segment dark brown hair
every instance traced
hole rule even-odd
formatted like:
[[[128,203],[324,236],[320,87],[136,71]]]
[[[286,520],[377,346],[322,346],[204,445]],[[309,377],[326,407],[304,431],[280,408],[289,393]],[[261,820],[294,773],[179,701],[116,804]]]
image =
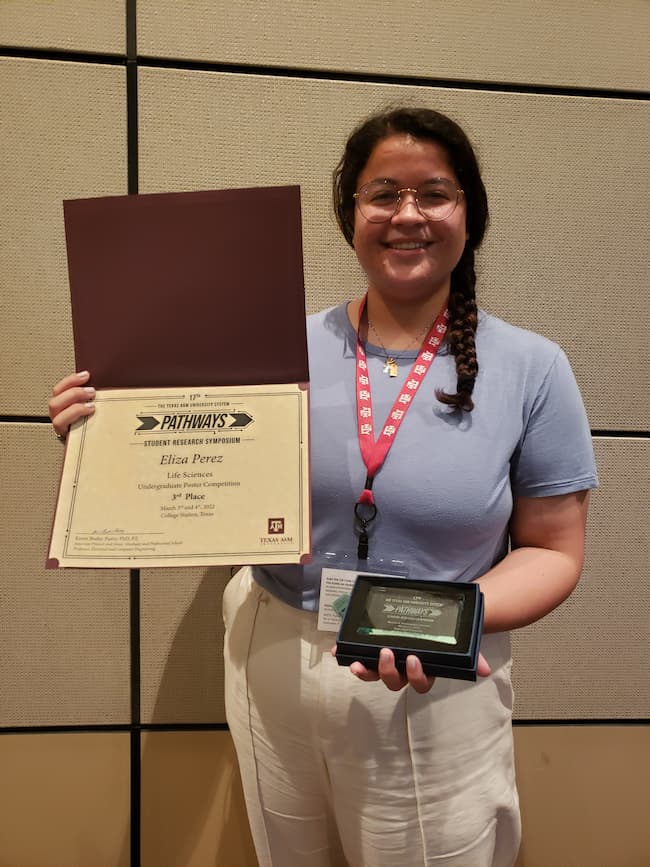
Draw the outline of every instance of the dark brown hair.
[[[462,256],[452,273],[449,308],[450,318],[447,339],[456,361],[457,394],[449,394],[439,389],[435,394],[440,401],[455,408],[469,411],[473,409],[472,393],[479,367],[476,355],[475,336],[477,325],[474,254],[482,242],[489,219],[487,197],[474,151],[468,137],[458,124],[441,113],[431,109],[398,107],[373,115],[358,125],[348,139],[342,156],[333,174],[333,196],[336,219],[346,241],[353,247],[355,194],[358,178],[376,145],[389,136],[401,133],[408,134],[417,139],[431,140],[445,148],[451,165],[462,186],[466,202],[466,226],[468,237]]]

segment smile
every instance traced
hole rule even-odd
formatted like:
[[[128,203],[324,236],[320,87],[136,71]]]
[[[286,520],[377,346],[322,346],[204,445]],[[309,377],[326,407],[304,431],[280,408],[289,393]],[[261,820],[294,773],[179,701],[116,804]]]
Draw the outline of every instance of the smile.
[[[426,249],[429,245],[430,242],[424,241],[406,241],[402,242],[387,242],[385,245],[391,249],[400,250],[409,250]]]

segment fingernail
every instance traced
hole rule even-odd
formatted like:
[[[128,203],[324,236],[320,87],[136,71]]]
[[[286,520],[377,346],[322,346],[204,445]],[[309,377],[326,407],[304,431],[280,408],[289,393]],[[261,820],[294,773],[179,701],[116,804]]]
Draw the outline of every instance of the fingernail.
[[[384,648],[380,650],[380,661],[386,662],[386,663],[390,661],[390,653],[388,649]]]
[[[94,395],[95,391],[94,387],[90,386],[88,386],[83,389],[86,393],[90,395]]]
[[[407,670],[412,673],[416,671],[416,658],[413,656],[407,656],[406,663]]]
[[[85,409],[87,413],[90,413],[95,411],[95,404],[92,402],[87,402],[85,405]]]
[[[89,378],[87,377],[91,374],[89,374],[89,371],[86,370],[77,372],[77,377],[81,379]]]

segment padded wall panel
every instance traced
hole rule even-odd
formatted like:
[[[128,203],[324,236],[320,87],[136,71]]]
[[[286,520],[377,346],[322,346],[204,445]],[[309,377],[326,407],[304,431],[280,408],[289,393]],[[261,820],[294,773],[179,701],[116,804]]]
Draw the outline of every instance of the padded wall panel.
[[[0,726],[118,724],[129,723],[129,652],[128,573],[111,570],[44,570],[63,448],[49,426],[32,424],[0,424],[0,476],[3,485],[0,511],[0,608],[2,623],[0,630]]]
[[[116,53],[125,51],[125,29],[126,23],[125,0],[48,0],[36,2],[32,0],[4,0],[0,5],[0,44],[25,48],[59,49],[92,52]]]
[[[129,764],[130,742],[128,733],[61,733],[49,734],[0,735],[0,765],[2,772],[0,791],[0,864],[4,867],[120,867],[129,867],[129,800],[130,778]]]
[[[650,863],[650,840],[647,817],[647,781],[650,774],[650,726],[582,726],[538,727],[515,727],[515,750],[523,829],[522,847],[516,867],[645,867]]]
[[[644,0],[620,0],[616,3],[595,3],[591,0],[498,0],[492,3],[470,0],[460,4],[454,0],[404,0],[397,11],[392,0],[365,0],[352,4],[345,0],[323,0],[307,3],[302,0],[275,0],[261,5],[253,0],[235,4],[224,0],[179,5],[173,0],[152,0],[138,5],[138,48],[144,54],[228,62],[473,80],[598,87],[644,89],[648,88],[647,45],[650,34],[650,10]]]
[[[146,723],[225,723],[223,696],[223,625],[221,613],[221,599],[231,569],[214,567],[207,569],[142,569],[141,574],[141,718]]]
[[[330,178],[348,131],[362,116],[393,101],[421,104],[449,112],[467,128],[480,154],[491,203],[492,223],[479,266],[479,301],[491,311],[556,339],[568,352],[582,388],[592,427],[634,430],[650,427],[650,390],[646,288],[650,280],[648,219],[650,106],[643,102],[321,81],[142,68],[140,74],[141,192],[296,183],[302,187],[306,289],[309,310],[319,309],[359,293],[363,284],[353,255],[338,235],[330,209]]]
[[[62,204],[62,199],[126,193],[126,126],[125,69],[118,67],[18,59],[0,59],[0,185],[4,202],[0,219],[0,299],[2,330],[0,345],[0,414],[44,414],[52,383],[74,369]]]
[[[230,735],[226,732],[150,732],[143,734],[142,759],[142,806],[141,810],[142,842],[142,867],[206,867],[212,865],[239,867],[257,867],[245,810],[238,768]]]
[[[650,223],[646,214],[650,197],[650,103],[548,96],[498,95],[482,101],[484,117],[470,116],[482,155],[491,208],[491,223],[483,253],[479,291],[481,300],[491,312],[559,341],[569,356],[580,385],[593,429],[646,430],[650,429],[650,307],[644,287],[650,283],[650,260],[644,252],[650,245]]]
[[[564,604],[538,623],[513,633],[516,716],[521,719],[603,719],[650,718],[650,531],[650,439],[597,439],[594,443],[601,487],[592,494],[588,531],[586,564],[579,586]]]

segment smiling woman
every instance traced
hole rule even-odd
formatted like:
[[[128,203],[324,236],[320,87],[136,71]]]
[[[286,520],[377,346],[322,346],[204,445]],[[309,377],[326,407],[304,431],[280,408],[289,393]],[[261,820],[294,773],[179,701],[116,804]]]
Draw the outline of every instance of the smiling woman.
[[[309,318],[310,395],[313,561],[307,565],[271,565],[240,570],[225,590],[224,601],[227,718],[236,748],[256,851],[261,867],[426,867],[512,867],[519,844],[519,818],[511,733],[512,696],[509,630],[541,618],[569,596],[582,568],[588,490],[597,484],[589,428],[567,357],[556,344],[477,310],[474,259],[488,221],[487,198],[471,143],[457,123],[433,110],[403,108],[372,116],[351,133],[333,179],[336,219],[367,277],[367,294]],[[318,610],[332,598],[339,604],[348,571],[398,574],[418,582],[477,582],[484,597],[485,621],[476,684],[426,676],[416,652],[407,657],[405,673],[397,669],[391,649],[382,648],[376,671],[358,661],[340,668],[331,652],[334,635],[318,628]],[[49,409],[56,433],[64,434],[72,421],[93,411],[88,372],[67,377],[55,386]]]

